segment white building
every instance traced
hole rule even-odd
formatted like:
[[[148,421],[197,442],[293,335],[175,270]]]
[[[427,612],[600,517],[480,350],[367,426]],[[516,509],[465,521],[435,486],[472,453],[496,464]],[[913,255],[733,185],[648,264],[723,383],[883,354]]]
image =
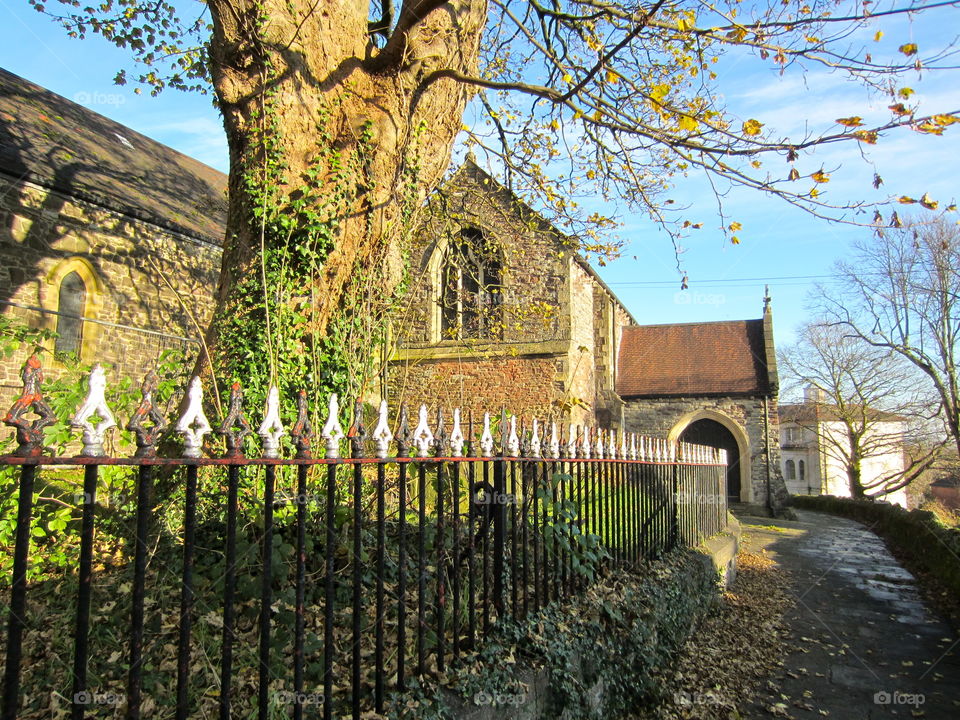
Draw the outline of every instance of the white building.
[[[844,424],[838,418],[835,406],[822,401],[819,389],[809,387],[804,391],[804,403],[780,406],[780,436],[783,476],[789,493],[793,495],[830,495],[846,497],[851,496],[846,466],[841,449],[847,445],[848,432]],[[902,440],[905,428],[903,417],[877,410],[872,410],[873,421],[865,442],[869,446],[874,446],[877,451],[861,461],[862,484],[869,485],[878,479],[905,470],[905,461]],[[885,496],[883,500],[907,507],[906,490],[901,489]]]

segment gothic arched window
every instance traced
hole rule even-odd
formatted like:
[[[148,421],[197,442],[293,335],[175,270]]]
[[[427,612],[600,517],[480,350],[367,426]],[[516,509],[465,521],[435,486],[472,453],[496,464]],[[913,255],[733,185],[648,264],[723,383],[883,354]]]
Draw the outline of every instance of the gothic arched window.
[[[805,469],[805,462],[802,460],[798,460],[798,472],[800,481],[806,479],[805,474],[806,476]]]
[[[55,354],[59,356],[72,355],[79,355],[83,332],[83,322],[87,291],[85,283],[78,272],[72,271],[63,277],[59,286],[56,331],[58,335],[55,342]]]
[[[447,245],[440,272],[440,291],[438,299],[440,306],[440,339],[495,339],[501,336],[502,318],[501,308],[502,300],[501,265],[496,248],[478,229],[465,229]]]
[[[795,465],[794,460],[788,459],[785,463],[785,478],[788,480],[795,480],[796,476]]]

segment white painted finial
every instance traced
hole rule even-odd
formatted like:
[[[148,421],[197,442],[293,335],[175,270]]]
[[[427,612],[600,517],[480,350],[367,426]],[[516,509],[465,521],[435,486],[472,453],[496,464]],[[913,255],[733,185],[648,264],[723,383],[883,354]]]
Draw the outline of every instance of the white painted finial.
[[[340,457],[340,442],[345,435],[339,420],[339,405],[337,393],[332,393],[329,399],[328,408],[328,417],[324,426],[321,432],[321,436],[326,442],[326,457],[331,459]]]
[[[426,405],[421,405],[419,413],[419,421],[414,431],[413,438],[418,453],[418,457],[428,457],[434,440],[434,436],[428,424],[428,415]]]
[[[538,428],[538,420],[533,417],[532,424],[532,432],[530,442],[530,457],[541,457],[542,448],[542,444]]]
[[[105,400],[106,376],[101,364],[97,363],[93,366],[88,379],[88,393],[83,403],[71,421],[72,427],[83,430],[83,447],[80,455],[88,457],[99,457],[104,455],[103,441],[106,431],[116,426],[116,421]],[[89,419],[96,416],[101,420],[95,425]]]
[[[199,376],[194,376],[189,385],[187,396],[188,402],[186,410],[176,425],[176,431],[184,436],[184,457],[195,458],[200,457],[204,435],[211,431],[211,427],[203,411],[202,405],[203,393],[202,386]]]
[[[372,434],[372,438],[374,442],[376,457],[383,459],[387,457],[389,450],[389,445],[393,438],[388,422],[388,410],[387,403],[384,399],[380,404],[377,424],[374,429]]]
[[[590,430],[589,426],[583,426],[582,430],[581,455],[582,459],[591,459],[591,451]]]
[[[603,440],[603,436],[604,432],[603,429],[599,429],[596,436],[596,440],[593,446],[597,459],[603,459],[604,457],[605,448]]]
[[[277,458],[279,454],[279,440],[286,433],[281,421],[279,411],[279,391],[276,385],[271,385],[268,392],[264,419],[258,429],[258,433],[263,440],[263,458]]]
[[[566,448],[566,456],[569,458],[577,458],[577,437],[576,426],[570,422]]]
[[[626,433],[621,429],[620,436],[620,443],[619,445],[618,454],[621,459],[628,459],[628,450],[626,438]]]
[[[519,437],[516,430],[516,416],[512,415],[510,419],[510,433],[507,442],[507,456],[518,457],[520,453],[520,444]]]
[[[483,429],[480,441],[481,456],[486,457],[492,457],[494,450],[494,442],[490,427],[490,420],[489,413],[485,412],[484,417]]]
[[[460,408],[455,408],[453,412],[453,424],[450,437],[450,447],[451,457],[462,457],[465,440],[461,427],[460,414]]]
[[[557,423],[552,420],[551,433],[549,444],[549,453],[552,458],[560,458],[560,448]]]

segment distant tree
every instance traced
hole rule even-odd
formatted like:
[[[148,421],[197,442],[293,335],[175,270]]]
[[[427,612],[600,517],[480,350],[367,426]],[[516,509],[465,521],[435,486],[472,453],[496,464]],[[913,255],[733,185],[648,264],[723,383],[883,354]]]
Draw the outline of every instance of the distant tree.
[[[931,404],[916,370],[893,351],[874,347],[849,334],[841,327],[824,324],[807,324],[800,330],[798,343],[780,352],[780,366],[786,379],[785,388],[815,388],[822,399],[805,415],[795,419],[798,425],[815,434],[823,451],[845,468],[851,497],[882,497],[906,487],[935,462],[941,446],[943,434],[930,425]],[[891,455],[904,458],[902,466],[872,478],[864,478],[863,462]],[[936,415],[935,401],[931,414]]]
[[[731,184],[770,194],[819,215],[848,216],[853,206],[834,208],[819,194],[830,173],[818,163],[799,171],[808,150],[840,142],[870,144],[897,128],[938,135],[958,119],[949,111],[922,117],[912,103],[907,74],[950,66],[948,48],[925,47],[906,37],[878,46],[882,23],[923,13],[954,12],[954,2],[889,0],[882,7],[858,0],[740,2],[547,0],[217,0],[197,4],[164,0],[106,0],[88,5],[72,0],[29,0],[77,38],[97,32],[148,66],[139,79],[153,89],[213,87],[230,148],[230,203],[217,310],[209,345],[228,362],[226,370],[250,378],[254,360],[270,364],[270,377],[306,371],[319,383],[331,373],[323,358],[338,347],[368,352],[372,342],[366,316],[379,312],[404,273],[403,241],[426,197],[444,175],[469,101],[476,96],[490,123],[466,129],[472,139],[500,157],[505,182],[592,250],[603,249],[612,220],[577,202],[578,197],[624,198],[628,207],[646,211],[676,236],[700,224],[672,213],[671,182],[690,173],[703,173],[718,185],[718,201]],[[718,89],[717,61],[729,52],[784,73],[815,67],[869,84],[890,97],[890,115],[871,127],[855,112],[799,137],[776,137],[759,118],[742,118],[727,110]],[[740,223],[721,215],[721,226],[735,244]]]
[[[835,289],[823,291],[820,301],[830,323],[876,349],[894,353],[921,373],[939,404],[939,412],[952,439],[960,452],[960,380],[957,362],[960,339],[960,230],[957,225],[942,219],[929,224],[917,223],[893,229],[878,229],[876,238],[859,242],[855,247],[851,259],[837,264],[836,273],[840,282]]]

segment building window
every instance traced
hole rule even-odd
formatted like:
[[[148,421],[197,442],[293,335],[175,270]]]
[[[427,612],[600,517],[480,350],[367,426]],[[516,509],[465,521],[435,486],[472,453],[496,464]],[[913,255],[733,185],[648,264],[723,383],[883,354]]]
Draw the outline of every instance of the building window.
[[[87,291],[85,283],[78,272],[74,271],[64,276],[60,284],[58,298],[56,331],[58,335],[55,342],[55,354],[60,357],[67,356],[79,356],[83,333],[83,322]]]
[[[502,324],[502,300],[501,267],[496,248],[479,230],[465,229],[449,243],[444,256],[440,274],[440,339],[494,339],[500,337]]]
[[[801,481],[806,479],[805,468],[805,462],[802,460],[798,460],[798,474]]]
[[[785,478],[788,480],[796,480],[796,475],[795,465],[794,460],[790,459],[785,461]]]
[[[789,427],[784,430],[786,443],[791,444],[799,444],[802,440],[802,429],[797,427]]]

